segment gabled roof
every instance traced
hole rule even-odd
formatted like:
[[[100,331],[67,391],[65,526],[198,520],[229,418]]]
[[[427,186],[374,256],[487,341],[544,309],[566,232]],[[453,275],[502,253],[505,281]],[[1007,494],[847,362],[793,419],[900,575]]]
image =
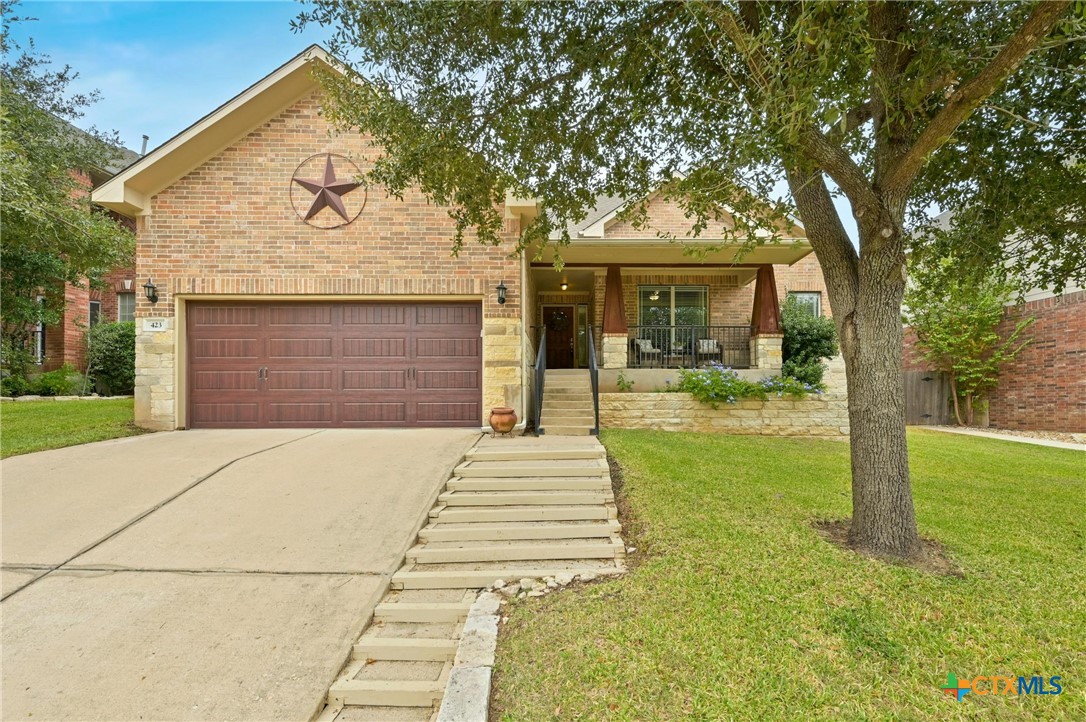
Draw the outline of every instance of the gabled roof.
[[[339,64],[320,46],[312,45],[268,75],[144,156],[93,191],[92,200],[105,207],[128,216],[136,216],[149,212],[152,197],[315,89],[318,84],[311,71],[315,62],[338,70]]]

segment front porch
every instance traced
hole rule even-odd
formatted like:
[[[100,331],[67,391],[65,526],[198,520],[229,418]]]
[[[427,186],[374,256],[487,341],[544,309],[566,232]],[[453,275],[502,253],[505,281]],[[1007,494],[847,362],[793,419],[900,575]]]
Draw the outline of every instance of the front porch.
[[[593,342],[599,369],[666,370],[699,368],[717,364],[736,369],[780,370],[781,360],[780,306],[773,264],[752,265],[705,264],[665,267],[611,264],[592,267],[569,264],[560,272],[548,265],[532,266],[529,292],[535,302],[531,318],[536,344],[545,339],[545,369],[590,368],[589,339]]]

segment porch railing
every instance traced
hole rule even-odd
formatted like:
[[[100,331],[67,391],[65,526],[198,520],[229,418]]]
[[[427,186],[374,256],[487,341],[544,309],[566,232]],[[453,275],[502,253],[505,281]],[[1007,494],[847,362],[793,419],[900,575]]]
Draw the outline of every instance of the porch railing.
[[[679,326],[640,325],[629,327],[628,354],[627,367],[632,368],[695,368],[716,363],[735,368],[749,368],[751,363],[750,352],[751,330],[749,326]]]
[[[595,347],[593,330],[590,325],[587,330],[588,336],[588,352],[589,370],[592,392],[594,411],[594,426],[590,433],[593,435],[599,435],[599,376],[597,358]]]
[[[533,425],[537,435],[541,435],[545,432],[540,426],[546,371],[546,329],[540,329],[540,336],[534,368],[534,386]]]

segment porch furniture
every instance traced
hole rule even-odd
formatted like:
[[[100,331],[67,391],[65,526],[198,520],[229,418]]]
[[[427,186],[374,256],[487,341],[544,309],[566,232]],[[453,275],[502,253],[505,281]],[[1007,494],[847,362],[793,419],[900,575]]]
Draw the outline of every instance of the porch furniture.
[[[646,338],[633,338],[631,341],[631,357],[635,360],[635,364],[631,364],[631,367],[645,367],[654,365],[662,367],[663,353],[662,349],[656,347],[653,343],[652,339]]]
[[[627,364],[629,368],[657,367],[682,368],[695,368],[716,362],[733,368],[750,368],[750,326],[691,326],[643,325],[629,327],[630,344]]]
[[[695,351],[695,366],[711,363],[723,363],[723,352],[721,347],[716,339],[708,338],[702,338],[697,340]]]

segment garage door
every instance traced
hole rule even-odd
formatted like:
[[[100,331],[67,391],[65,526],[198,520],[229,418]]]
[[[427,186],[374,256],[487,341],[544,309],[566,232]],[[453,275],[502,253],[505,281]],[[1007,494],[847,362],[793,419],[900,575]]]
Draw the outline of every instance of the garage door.
[[[188,427],[199,428],[481,426],[481,306],[477,303],[199,303],[187,305],[188,391]]]

